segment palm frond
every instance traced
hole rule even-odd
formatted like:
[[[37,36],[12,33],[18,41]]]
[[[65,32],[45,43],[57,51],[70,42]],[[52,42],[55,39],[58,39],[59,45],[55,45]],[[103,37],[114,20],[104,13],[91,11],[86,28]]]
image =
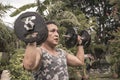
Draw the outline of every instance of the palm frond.
[[[71,12],[67,11],[64,11],[59,14],[60,16],[59,17],[61,18],[60,23],[63,24],[64,22],[68,22],[66,23],[70,22],[68,23],[75,26],[80,26],[80,24],[76,16]]]
[[[47,6],[47,8],[49,12],[58,11],[63,7],[64,7],[65,3],[64,5],[64,2],[60,1],[55,2],[53,5],[52,3]]]
[[[0,5],[0,17],[3,17],[6,12],[7,14],[7,10],[11,10],[9,9],[14,8],[13,6],[9,5],[3,5],[1,2]]]
[[[31,8],[36,7],[36,4],[35,3],[32,3],[24,5],[16,10],[11,14],[9,15],[12,17],[16,16],[17,15],[23,11],[24,11]]]
[[[37,3],[37,10],[36,11],[40,13],[41,15],[45,15],[44,14],[43,12],[47,9],[46,5],[38,0],[37,1],[36,5]]]

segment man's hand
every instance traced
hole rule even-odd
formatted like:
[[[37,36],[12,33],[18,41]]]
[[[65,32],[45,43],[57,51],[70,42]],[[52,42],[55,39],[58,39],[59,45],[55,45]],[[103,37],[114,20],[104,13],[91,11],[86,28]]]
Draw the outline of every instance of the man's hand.
[[[94,57],[90,54],[85,54],[84,57],[87,58],[91,58],[89,59],[94,60]]]
[[[81,45],[82,44],[82,40],[81,36],[78,35],[78,39],[77,39],[78,41],[78,45]]]

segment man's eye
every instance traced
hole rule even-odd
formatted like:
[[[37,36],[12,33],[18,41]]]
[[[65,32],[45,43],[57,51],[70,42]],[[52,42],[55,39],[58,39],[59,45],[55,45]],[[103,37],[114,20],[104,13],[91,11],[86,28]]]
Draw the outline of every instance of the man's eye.
[[[51,30],[51,32],[55,32],[57,30]]]
[[[50,32],[55,32],[60,33],[58,32],[60,31],[56,30],[52,29],[54,30],[50,30]]]

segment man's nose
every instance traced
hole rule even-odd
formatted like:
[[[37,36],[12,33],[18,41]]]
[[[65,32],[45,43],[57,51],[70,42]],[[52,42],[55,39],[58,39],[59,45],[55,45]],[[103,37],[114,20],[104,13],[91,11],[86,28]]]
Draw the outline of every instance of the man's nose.
[[[59,35],[58,31],[55,31],[55,36],[59,37]]]

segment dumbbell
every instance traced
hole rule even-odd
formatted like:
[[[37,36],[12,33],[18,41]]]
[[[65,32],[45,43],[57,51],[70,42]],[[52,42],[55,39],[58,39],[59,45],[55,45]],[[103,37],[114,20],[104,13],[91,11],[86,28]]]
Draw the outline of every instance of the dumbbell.
[[[91,41],[91,37],[89,33],[85,30],[81,30],[79,34],[78,33],[77,29],[73,27],[71,27],[67,29],[65,35],[63,35],[65,40],[65,44],[67,48],[71,48],[75,46],[76,44],[77,46],[78,40],[77,42],[78,35],[81,36],[82,41],[81,45],[85,46],[83,47],[88,47],[89,46]]]
[[[48,34],[48,30],[43,17],[39,14],[35,12],[24,12],[26,13],[22,13],[15,21],[14,26],[14,31],[17,37],[21,40],[25,42],[26,44],[29,43],[37,42],[38,46],[39,45],[44,42],[47,38]]]

